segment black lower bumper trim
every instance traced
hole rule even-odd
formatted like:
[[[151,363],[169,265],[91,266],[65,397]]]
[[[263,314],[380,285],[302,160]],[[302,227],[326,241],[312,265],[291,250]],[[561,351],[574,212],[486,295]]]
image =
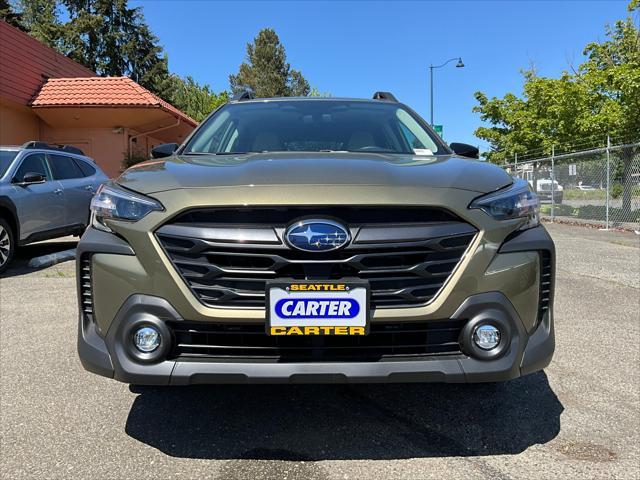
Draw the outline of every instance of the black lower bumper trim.
[[[236,383],[359,383],[398,382],[491,382],[507,380],[536,371],[548,365],[554,350],[554,335],[551,314],[547,315],[530,339],[511,304],[502,293],[490,292],[469,297],[461,306],[452,319],[467,319],[487,310],[501,311],[510,326],[510,345],[501,357],[490,359],[477,359],[467,355],[443,355],[430,358],[420,357],[415,359],[383,362],[276,363],[166,360],[153,364],[144,364],[136,361],[122,344],[127,337],[128,327],[144,317],[179,323],[182,319],[165,299],[135,294],[127,300],[118,313],[104,340],[81,323],[78,348],[83,364],[87,370],[125,382],[137,384],[174,385]]]

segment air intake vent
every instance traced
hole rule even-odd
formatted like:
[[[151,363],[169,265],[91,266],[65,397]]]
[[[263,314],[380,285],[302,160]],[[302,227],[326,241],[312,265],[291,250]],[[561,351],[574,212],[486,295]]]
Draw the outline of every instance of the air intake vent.
[[[224,361],[236,359],[251,359],[251,361],[278,362],[376,361],[440,355],[453,355],[460,354],[459,335],[465,323],[461,319],[440,321],[384,323],[372,323],[369,335],[360,337],[332,336],[308,337],[298,336],[290,337],[265,335],[264,325],[252,324],[204,324],[181,322],[170,323],[176,341],[170,358]]]
[[[550,307],[552,298],[553,289],[552,280],[552,268],[551,253],[545,250],[540,252],[540,284],[538,321],[539,323]]]
[[[93,315],[94,310],[93,307],[92,284],[92,264],[90,256],[83,256],[81,260],[80,270],[80,292],[81,296],[80,300],[81,304],[81,308],[87,320],[92,321],[94,320]]]

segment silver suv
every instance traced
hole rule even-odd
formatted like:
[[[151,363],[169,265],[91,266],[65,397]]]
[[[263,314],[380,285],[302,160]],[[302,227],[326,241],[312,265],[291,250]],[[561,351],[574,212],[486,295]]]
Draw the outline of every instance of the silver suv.
[[[89,223],[89,205],[92,197],[99,185],[108,179],[92,159],[84,155],[80,149],[70,146],[55,146],[42,142],[31,141],[21,146],[0,146],[0,273],[6,269],[10,262],[17,246],[37,241],[73,234],[81,234]]]

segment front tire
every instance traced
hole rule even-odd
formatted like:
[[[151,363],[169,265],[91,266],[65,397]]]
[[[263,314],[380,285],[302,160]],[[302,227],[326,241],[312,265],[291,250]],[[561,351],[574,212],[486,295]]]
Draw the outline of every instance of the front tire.
[[[4,272],[12,260],[15,252],[16,245],[13,230],[9,224],[4,218],[0,218],[0,273]]]

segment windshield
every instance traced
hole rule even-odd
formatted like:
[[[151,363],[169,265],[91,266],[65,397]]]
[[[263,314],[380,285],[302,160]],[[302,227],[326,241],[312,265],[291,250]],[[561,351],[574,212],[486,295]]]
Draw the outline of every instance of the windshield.
[[[19,152],[15,150],[0,150],[0,178],[4,175],[11,164],[13,160]]]
[[[181,153],[189,154],[206,153],[222,154],[256,152],[330,152],[337,151],[426,155],[447,153],[441,143],[432,136],[410,112],[397,103],[338,100],[279,100],[273,101],[238,103],[225,105],[200,127]]]

